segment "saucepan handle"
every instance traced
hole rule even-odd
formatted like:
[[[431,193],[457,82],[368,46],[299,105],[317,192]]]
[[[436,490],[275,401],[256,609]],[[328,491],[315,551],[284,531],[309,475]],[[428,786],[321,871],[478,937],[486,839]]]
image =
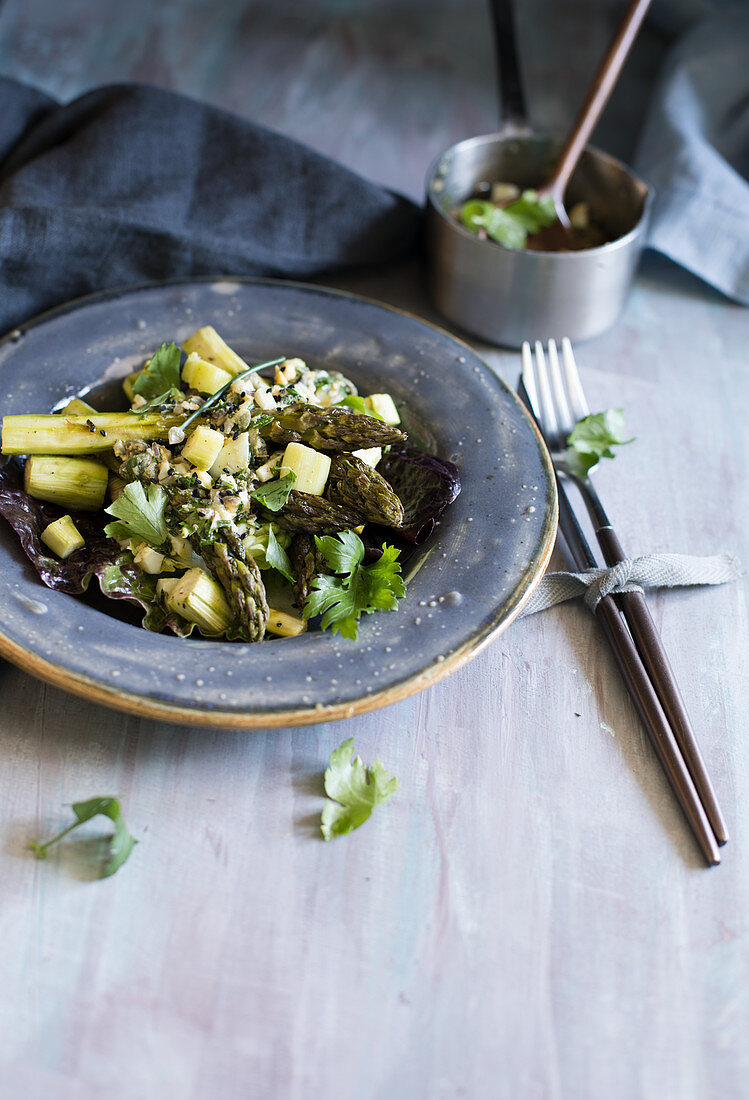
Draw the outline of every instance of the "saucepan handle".
[[[518,51],[513,0],[489,0],[489,4],[498,71],[500,127],[502,132],[513,133],[527,133],[530,129],[527,114]]]

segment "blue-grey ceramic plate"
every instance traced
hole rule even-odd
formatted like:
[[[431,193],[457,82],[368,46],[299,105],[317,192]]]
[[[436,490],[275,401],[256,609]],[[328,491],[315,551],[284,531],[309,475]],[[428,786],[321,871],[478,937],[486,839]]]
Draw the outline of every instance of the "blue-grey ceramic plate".
[[[213,324],[245,359],[259,361],[282,354],[303,357],[311,366],[341,370],[368,392],[387,391],[406,402],[417,430],[432,438],[437,452],[460,466],[463,491],[406,569],[406,575],[418,566],[397,611],[364,617],[355,643],[322,631],[253,645],[159,636],[108,615],[89,602],[43,587],[7,525],[0,519],[0,653],[34,675],[106,705],[157,718],[217,726],[266,726],[299,724],[345,717],[384,705],[425,688],[462,665],[510,623],[541,576],[552,550],[557,514],[554,481],[548,456],[537,432],[517,398],[469,348],[440,329],[367,300],[311,286],[245,279],[220,281],[197,280],[145,286],[89,297],[43,316],[0,342],[0,413],[48,411],[66,395],[107,386],[134,369],[163,341],[180,341],[201,325]]]

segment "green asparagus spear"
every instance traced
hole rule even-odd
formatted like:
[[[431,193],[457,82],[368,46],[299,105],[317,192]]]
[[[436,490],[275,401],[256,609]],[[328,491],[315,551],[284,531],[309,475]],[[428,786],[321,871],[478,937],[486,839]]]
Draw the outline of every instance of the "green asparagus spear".
[[[93,413],[87,417],[82,415],[70,416],[63,414],[14,415],[4,416],[2,423],[2,454],[47,455],[79,455],[92,454],[111,449],[116,441],[140,439],[148,441],[166,439],[171,426],[179,423],[179,418],[158,413],[147,413],[140,416],[127,413]]]
[[[251,642],[261,641],[265,633],[269,612],[264,584],[258,567],[251,555],[247,555],[241,541],[227,528],[224,533],[226,541],[200,545],[200,554],[223,588],[234,618],[234,622],[228,632],[228,636]]]
[[[274,513],[269,517],[280,526],[287,530],[320,534],[330,534],[360,526],[365,522],[364,517],[351,509],[323,498],[292,490],[287,502],[279,512]]]
[[[317,573],[325,571],[320,568],[314,537],[306,532],[301,532],[295,535],[289,549],[289,556],[295,578],[293,585],[293,589],[297,605],[303,609],[310,594],[312,581]]]
[[[381,420],[358,413],[344,406],[323,407],[301,403],[296,403],[276,411],[272,422],[259,428],[263,436],[280,443],[285,435],[294,434],[303,442],[316,449],[334,451],[351,451],[356,449],[381,446],[402,442],[406,435],[398,427],[387,425]]]
[[[345,507],[356,509],[364,515],[366,521],[393,527],[401,527],[404,515],[402,503],[386,480],[366,463],[352,454],[338,454],[333,457],[328,478],[327,493],[330,500]]]

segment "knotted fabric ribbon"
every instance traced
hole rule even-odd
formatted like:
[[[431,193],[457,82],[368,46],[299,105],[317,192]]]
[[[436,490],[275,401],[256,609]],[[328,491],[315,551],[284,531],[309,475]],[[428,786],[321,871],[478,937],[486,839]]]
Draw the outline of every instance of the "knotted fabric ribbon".
[[[738,578],[740,571],[738,560],[729,554],[704,557],[674,554],[650,554],[627,559],[613,567],[593,568],[580,572],[556,572],[545,575],[530,597],[521,614],[525,616],[541,611],[560,603],[581,596],[593,612],[603,597],[628,592],[641,591],[646,588],[675,587],[723,584]]]

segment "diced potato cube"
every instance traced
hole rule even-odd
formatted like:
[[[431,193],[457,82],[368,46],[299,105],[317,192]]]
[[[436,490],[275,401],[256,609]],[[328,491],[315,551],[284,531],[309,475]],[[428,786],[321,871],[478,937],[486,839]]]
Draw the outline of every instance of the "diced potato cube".
[[[353,455],[374,469],[382,457],[382,449],[378,447],[360,449],[352,452]]]
[[[166,598],[174,589],[179,582],[180,578],[176,577],[161,577],[156,584],[156,593],[163,598]]]
[[[85,545],[85,540],[76,527],[70,515],[65,515],[49,524],[42,532],[41,539],[58,557],[65,561],[71,554]]]
[[[189,388],[197,391],[202,394],[212,395],[232,380],[233,375],[220,367],[201,358],[198,354],[193,352],[188,357],[182,369],[181,375],[183,380]]]
[[[164,555],[160,553],[152,547],[144,543],[134,555],[134,562],[142,568],[144,572],[154,575],[160,573],[164,562]]]
[[[256,405],[264,411],[273,411],[276,407],[276,403],[274,398],[269,389],[265,388],[258,388],[254,394],[254,400]]]
[[[319,452],[300,443],[292,442],[285,449],[279,472],[281,477],[290,469],[296,476],[293,489],[312,495],[322,495],[327,481],[331,465],[331,460],[326,454]]]
[[[520,196],[520,188],[514,184],[503,182],[493,183],[491,190],[491,200],[493,203],[503,205],[517,200]]]
[[[387,425],[395,426],[400,423],[400,417],[394,402],[390,394],[386,393],[373,394],[365,398],[365,405],[374,412],[378,414]]]
[[[213,478],[217,478],[225,469],[232,473],[248,469],[250,457],[249,434],[244,431],[236,439],[226,438],[221,451],[215,461],[210,468],[209,472]]]
[[[278,451],[263,465],[256,469],[254,475],[258,482],[263,483],[268,481],[277,476],[279,468],[283,459],[283,453]]]
[[[199,425],[189,437],[182,450],[182,456],[199,470],[208,471],[216,460],[224,445],[225,438],[222,433],[205,425]]]
[[[289,637],[296,636],[306,631],[307,627],[307,623],[304,619],[286,612],[281,611],[271,608],[269,611],[269,617],[266,626],[266,632],[283,637]]]
[[[228,346],[223,339],[212,326],[205,326],[189,337],[183,343],[183,348],[188,354],[195,353],[201,358],[229,372],[232,376],[249,369],[248,364]]]

